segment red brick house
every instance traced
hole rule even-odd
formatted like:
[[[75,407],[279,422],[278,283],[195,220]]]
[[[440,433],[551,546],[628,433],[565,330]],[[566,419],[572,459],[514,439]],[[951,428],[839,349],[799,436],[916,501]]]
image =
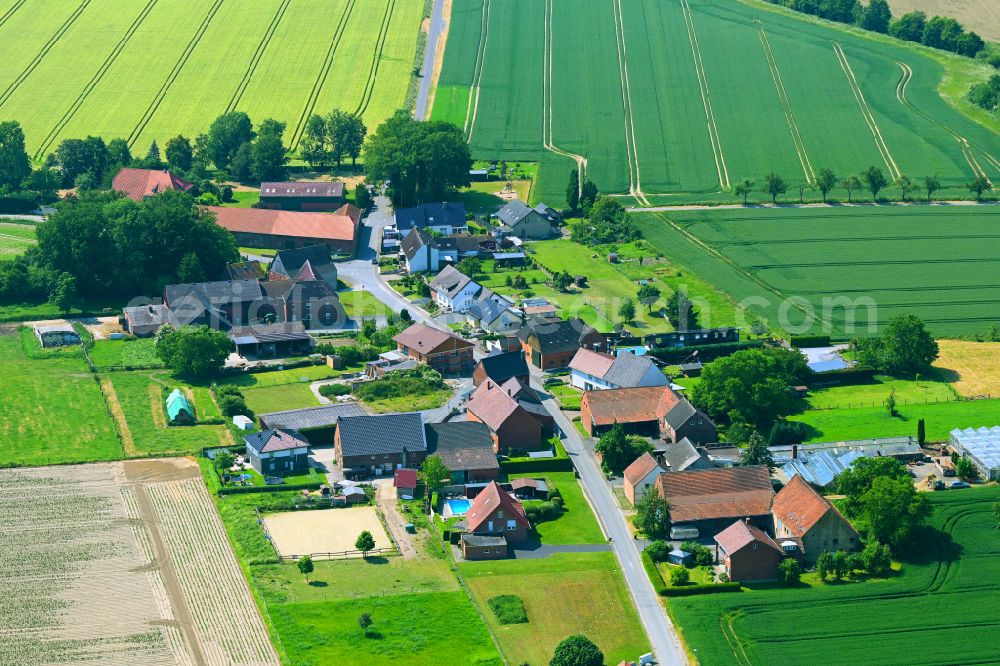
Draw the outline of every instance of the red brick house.
[[[322,244],[327,245],[331,251],[350,256],[355,255],[359,224],[362,214],[360,209],[346,203],[333,213],[320,213],[251,208],[233,208],[209,206],[205,209],[215,214],[217,223],[234,234],[238,245],[246,247],[292,249]]]
[[[499,385],[512,378],[519,378],[527,385],[530,373],[522,350],[518,350],[505,353],[492,353],[479,361],[473,373],[473,384],[477,387],[489,378]]]
[[[541,404],[533,390],[520,384],[515,377],[501,387],[488,380],[477,388],[467,404],[467,419],[483,423],[489,428],[496,453],[505,453],[542,450],[554,433],[554,419]]]
[[[543,370],[552,370],[568,367],[576,353],[582,347],[601,350],[607,347],[607,337],[579,319],[557,320],[545,318],[531,318],[518,332],[518,337],[521,342],[525,357],[531,364]]]
[[[188,191],[194,188],[193,184],[165,170],[122,168],[114,178],[112,184],[112,189],[123,194],[128,198],[141,202],[166,190]]]
[[[660,436],[668,442],[678,442],[685,438],[689,439],[692,444],[699,445],[717,442],[718,436],[715,424],[701,411],[696,408],[686,399],[667,387],[663,392],[655,413],[659,424]]]
[[[600,435],[617,422],[629,433],[657,437],[659,433],[657,410],[665,391],[670,391],[669,387],[655,386],[634,388],[597,390],[584,392],[581,402],[581,423],[588,434],[595,437]]]
[[[468,374],[472,372],[474,365],[473,344],[454,334],[420,324],[416,322],[393,338],[399,351],[445,375]]]
[[[751,581],[776,579],[778,566],[784,557],[783,551],[768,534],[746,521],[735,522],[714,537],[718,550],[718,556],[732,581]]]
[[[737,520],[748,518],[755,527],[769,530],[772,524],[771,511],[774,494],[767,466],[747,466],[745,467],[717,468],[663,473],[656,480],[657,492],[670,503],[670,515],[673,525],[695,526],[704,535],[717,533]]]
[[[487,485],[474,499],[466,515],[467,525],[467,532],[463,537],[463,552],[467,559],[495,559],[476,556],[492,554],[500,557],[500,552],[482,553],[482,548],[499,546],[499,542],[492,541],[488,544],[475,537],[485,537],[502,538],[507,545],[524,543],[530,537],[531,525],[520,502],[504,490],[495,481]],[[502,556],[507,556],[506,549]]]
[[[791,554],[798,554],[806,563],[813,564],[822,551],[858,551],[861,547],[861,538],[858,532],[832,504],[829,500],[821,495],[799,475],[795,475],[778,493],[774,499],[773,512],[776,539],[780,544],[790,540],[796,544],[795,551],[787,550]]]
[[[633,506],[645,496],[646,492],[651,491],[655,492],[656,486],[656,480],[658,476],[666,471],[649,452],[645,452],[628,466],[623,472],[624,482],[624,493]]]

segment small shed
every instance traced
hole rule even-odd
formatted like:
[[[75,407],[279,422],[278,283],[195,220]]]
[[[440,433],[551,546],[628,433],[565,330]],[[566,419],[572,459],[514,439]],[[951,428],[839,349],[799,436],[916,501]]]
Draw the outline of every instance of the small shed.
[[[607,255],[607,259],[609,263],[617,263],[618,261],[618,257],[617,253],[610,253]]]
[[[166,400],[166,409],[169,425],[190,425],[195,423],[195,413],[187,398],[178,387],[171,392]]]
[[[673,549],[668,553],[667,560],[668,563],[674,565],[685,565],[690,561],[691,553],[680,549]]]
[[[406,498],[406,496],[413,497],[417,486],[418,477],[418,473],[416,469],[399,468],[395,470],[394,481],[394,486],[399,496]]]
[[[248,417],[244,415],[237,415],[232,417],[232,421],[235,426],[241,430],[253,430],[253,420]]]

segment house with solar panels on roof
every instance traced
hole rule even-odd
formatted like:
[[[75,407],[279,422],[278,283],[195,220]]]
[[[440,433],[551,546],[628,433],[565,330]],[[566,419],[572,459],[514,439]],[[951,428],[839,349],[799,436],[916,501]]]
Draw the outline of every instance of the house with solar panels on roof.
[[[246,436],[244,440],[246,447],[246,455],[254,470],[265,476],[288,476],[306,473],[309,468],[309,441],[296,430],[266,430]]]
[[[344,183],[339,181],[333,182],[312,182],[293,181],[289,182],[266,182],[260,184],[260,208],[295,211],[318,212],[334,211],[344,203]]]
[[[910,436],[890,438],[819,443],[804,445],[788,445],[768,447],[777,466],[776,477],[785,483],[796,475],[801,475],[808,483],[821,488],[829,485],[859,457],[891,457],[905,462],[923,456],[916,437]]]

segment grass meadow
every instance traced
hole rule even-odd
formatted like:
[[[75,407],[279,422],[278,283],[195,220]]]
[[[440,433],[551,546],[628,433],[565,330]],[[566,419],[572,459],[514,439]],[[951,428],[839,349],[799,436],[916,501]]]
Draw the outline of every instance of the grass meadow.
[[[1000,660],[1000,650],[992,639],[1000,624],[1000,585],[997,578],[1000,549],[1000,531],[996,530],[991,504],[1000,496],[1000,489],[993,487],[931,494],[933,508],[932,527],[921,539],[918,548],[904,555],[901,573],[880,581],[781,588],[767,585],[745,587],[740,593],[670,598],[667,602],[670,613],[700,664],[730,664],[823,663],[832,666],[849,666],[877,661],[918,665],[940,663],[942,646],[946,646],[948,663],[991,663]]]
[[[27,6],[15,3],[0,31],[8,55],[0,65],[0,113],[23,123],[30,152],[41,158],[64,138],[100,135],[106,140],[122,136],[141,154],[154,139],[162,145],[179,132],[191,137],[206,131],[213,118],[229,110],[245,110],[255,122],[270,116],[288,124],[286,139],[296,146],[304,117],[338,108],[361,114],[371,129],[406,102],[424,7],[424,0],[301,0],[263,0],[253,3],[183,0],[171,3],[92,1],[81,4],[47,1]]]
[[[10,223],[3,221],[0,217],[0,261],[9,261],[20,255],[35,243],[35,228],[33,224]]]
[[[583,633],[603,651],[606,663],[614,664],[624,659],[631,659],[648,651],[645,634],[612,553],[561,553],[543,559],[464,562],[458,566],[479,605],[485,609],[487,599],[502,594],[516,594],[522,598],[528,618],[528,623],[501,625],[493,613],[487,612],[487,620],[498,639],[509,664],[547,664],[558,643],[569,635]]]
[[[0,465],[37,465],[119,459],[123,454],[114,423],[106,407],[98,384],[86,365],[81,348],[77,347],[58,354],[40,354],[33,333],[25,329],[20,336],[11,328],[0,331],[0,363],[5,375],[0,400]],[[26,353],[26,348],[32,352],[32,359]]]
[[[990,314],[1000,295],[1000,287],[993,278],[993,261],[1000,248],[1000,235],[996,232],[1000,211],[992,206],[833,206],[807,209],[769,208],[676,212],[638,215],[633,218],[650,243],[738,301],[748,300],[750,313],[766,320],[772,328],[782,327],[782,309],[789,326],[832,334],[836,339],[868,334],[869,319],[879,325],[896,314],[917,314],[937,336],[973,335],[988,330],[999,318]],[[725,313],[720,321],[709,311],[711,326],[727,323]],[[811,313],[814,319],[810,327],[804,313]],[[850,330],[852,309],[856,330]]]
[[[604,544],[606,540],[573,472],[547,472],[540,474],[512,474],[509,478],[534,477],[543,477],[559,490],[564,502],[564,513],[556,520],[537,523],[535,527],[540,541],[547,545],[572,544]],[[524,505],[530,506],[532,502],[541,503],[541,500],[527,500]]]
[[[432,116],[464,126],[476,158],[541,161],[541,174],[532,199],[561,204],[572,155],[587,159],[587,174],[603,192],[636,193],[639,203],[714,199],[744,177],[759,181],[774,170],[792,184],[813,181],[820,168],[830,168],[843,176],[876,165],[893,178],[938,174],[951,196],[967,196],[963,185],[977,175],[1000,177],[1000,154],[996,149],[1000,123],[976,112],[950,88],[947,102],[938,91],[943,79],[969,81],[988,77],[987,67],[967,59],[805,18],[756,1],[717,3],[701,0],[608,3],[597,0],[454,0],[446,54]]]

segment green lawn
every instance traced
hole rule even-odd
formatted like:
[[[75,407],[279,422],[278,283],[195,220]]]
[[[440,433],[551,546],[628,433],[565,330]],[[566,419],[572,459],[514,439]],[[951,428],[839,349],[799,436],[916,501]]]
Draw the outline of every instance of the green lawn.
[[[851,409],[813,410],[789,417],[790,420],[801,421],[809,426],[808,442],[854,440],[900,436],[916,436],[918,419],[924,418],[926,425],[926,439],[930,442],[947,442],[950,430],[957,428],[991,426],[1000,423],[1000,400],[954,401],[940,403],[900,405],[897,409],[899,416],[891,418],[883,406]]]
[[[231,443],[227,429],[222,425],[169,426],[166,423],[164,389],[180,388],[194,396],[194,406],[198,420],[221,421],[221,414],[206,387],[193,387],[174,378],[167,371],[131,371],[104,373],[101,379],[112,387],[127,425],[126,455],[149,455],[188,454],[200,451],[203,447],[212,447]]]
[[[406,411],[419,411],[433,409],[443,406],[453,395],[453,391],[449,389],[444,389],[420,395],[410,395],[371,401],[364,401],[365,406],[371,413],[384,413]]]
[[[898,405],[917,402],[932,402],[956,400],[958,396],[950,383],[931,378],[914,381],[908,380],[899,380],[888,377],[877,376],[870,383],[828,387],[810,391],[807,401],[814,408],[821,409],[881,406],[893,390]]]
[[[557,397],[563,409],[568,410],[579,410],[581,405],[582,397],[582,392],[574,387],[564,384],[557,384],[546,387],[547,391]]]
[[[229,202],[224,202],[222,205],[226,207],[241,208],[247,208],[252,207],[260,201],[260,194],[259,190],[244,190],[233,192],[233,201]],[[262,254],[260,251],[258,254]]]
[[[480,606],[485,609],[487,599],[500,594],[516,594],[523,599],[528,618],[525,624],[501,625],[492,613],[487,613],[487,620],[499,640],[509,664],[548,664],[557,644],[569,635],[583,633],[603,651],[606,664],[615,664],[624,659],[633,659],[649,650],[646,637],[612,553],[588,553],[583,554],[557,554],[543,559],[463,562],[459,566]]]
[[[126,338],[122,340],[96,340],[93,347],[90,351],[90,357],[95,366],[99,369],[111,367],[162,367],[163,363],[156,354],[154,339]]]
[[[11,260],[24,252],[35,243],[35,228],[33,224],[24,224],[12,222],[7,222],[0,218],[0,261]]]
[[[876,662],[921,665],[941,663],[941,645],[947,645],[947,663],[998,663],[1000,650],[994,640],[1000,609],[1000,559],[1000,532],[996,529],[991,505],[1000,497],[1000,487],[931,493],[933,529],[921,537],[918,547],[905,553],[900,574],[887,579],[856,584],[806,584],[792,589],[766,585],[746,587],[739,593],[670,598],[667,603],[673,619],[699,663],[758,665],[784,663],[851,666]]]
[[[389,308],[368,291],[364,290],[356,291],[342,291],[337,294],[340,300],[343,305],[348,316],[353,319],[360,319],[366,317],[373,317],[377,315],[385,315],[389,313]]]
[[[542,477],[548,479],[560,492],[563,498],[565,511],[560,517],[553,521],[539,523],[535,527],[542,544],[596,544],[607,543],[605,538],[579,484],[575,478],[573,472],[547,472],[539,474],[515,474],[510,478],[531,477]]]
[[[248,407],[257,414],[309,407],[319,406],[320,402],[312,392],[308,383],[295,383],[247,388],[241,389],[245,397]]]
[[[115,459],[123,457],[122,447],[98,385],[82,357],[82,349],[77,347],[67,353],[35,358],[27,358],[19,335],[9,328],[0,333],[0,366],[3,370],[4,380],[0,385],[0,465],[38,465]],[[33,333],[25,331],[26,342],[37,347]]]

